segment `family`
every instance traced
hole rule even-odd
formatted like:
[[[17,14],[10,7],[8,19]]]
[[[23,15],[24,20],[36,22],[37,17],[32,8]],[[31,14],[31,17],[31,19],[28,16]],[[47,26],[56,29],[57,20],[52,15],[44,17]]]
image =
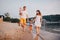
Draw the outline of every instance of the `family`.
[[[28,17],[28,12],[26,10],[26,6],[23,6],[23,8],[19,8],[19,12],[20,18],[19,26],[22,26],[23,30],[24,32],[26,27],[27,23],[26,25],[26,20]],[[41,10],[36,10],[36,15],[34,19],[32,19],[36,22],[34,23],[36,27],[36,34],[39,35],[41,26],[42,20],[42,15],[40,11]],[[30,21],[30,23],[29,30],[32,31],[32,21]]]

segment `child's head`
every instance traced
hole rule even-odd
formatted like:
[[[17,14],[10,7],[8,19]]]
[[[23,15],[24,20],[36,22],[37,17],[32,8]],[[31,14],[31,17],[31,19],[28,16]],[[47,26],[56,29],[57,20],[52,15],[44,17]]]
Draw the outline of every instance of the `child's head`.
[[[40,10],[37,10],[36,13],[36,15],[41,15],[41,14]]]
[[[34,21],[31,19],[30,22],[31,23]]]
[[[26,6],[23,6],[23,10],[26,10]]]

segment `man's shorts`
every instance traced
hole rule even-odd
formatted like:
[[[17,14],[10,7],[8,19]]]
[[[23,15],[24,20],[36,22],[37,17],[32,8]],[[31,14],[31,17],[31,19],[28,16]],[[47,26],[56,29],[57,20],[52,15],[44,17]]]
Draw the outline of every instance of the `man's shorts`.
[[[20,18],[20,22],[21,24],[26,25],[26,18]]]

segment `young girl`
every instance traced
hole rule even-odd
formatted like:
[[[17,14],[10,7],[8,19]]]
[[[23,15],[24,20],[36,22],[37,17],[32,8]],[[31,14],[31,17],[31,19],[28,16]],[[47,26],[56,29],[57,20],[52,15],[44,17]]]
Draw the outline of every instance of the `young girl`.
[[[22,8],[19,8],[19,15],[22,16]],[[18,24],[20,27],[21,25],[20,20]]]
[[[30,32],[32,32],[33,20],[30,20],[30,23],[29,28]]]
[[[39,35],[41,26],[42,18],[41,12],[38,10],[36,12],[36,16],[35,21],[36,31],[37,35]]]

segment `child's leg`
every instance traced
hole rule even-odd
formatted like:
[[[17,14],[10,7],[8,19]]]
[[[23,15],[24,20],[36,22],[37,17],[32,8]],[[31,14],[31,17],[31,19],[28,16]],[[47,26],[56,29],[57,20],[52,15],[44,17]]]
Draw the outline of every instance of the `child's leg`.
[[[18,26],[20,26],[20,20],[19,18]]]
[[[29,28],[30,32],[32,32],[32,25],[30,25]]]
[[[22,25],[20,21],[19,24],[20,28]]]
[[[18,21],[18,26],[20,26],[20,23]]]

